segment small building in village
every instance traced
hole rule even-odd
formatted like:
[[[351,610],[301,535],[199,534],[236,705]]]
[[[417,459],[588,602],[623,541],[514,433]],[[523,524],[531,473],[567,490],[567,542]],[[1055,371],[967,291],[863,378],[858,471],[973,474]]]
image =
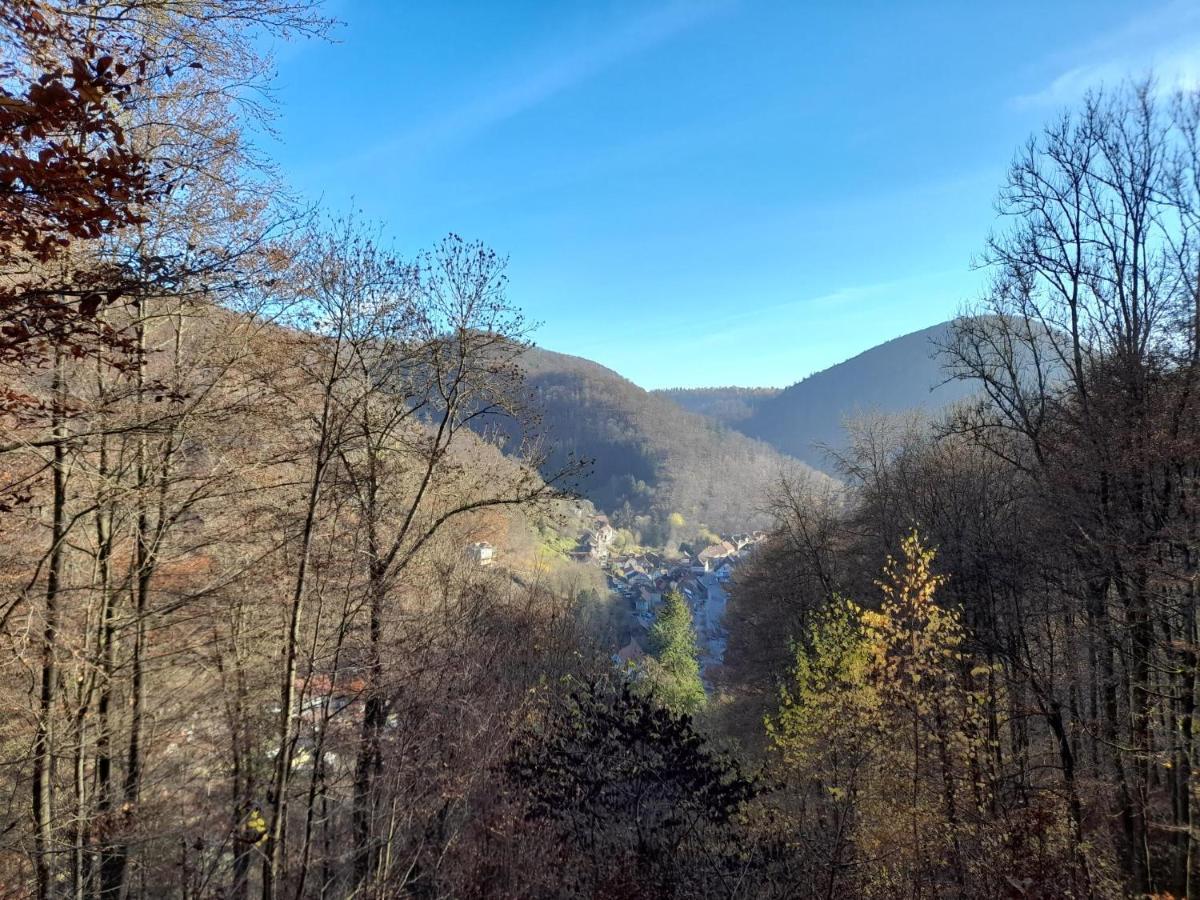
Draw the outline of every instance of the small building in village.
[[[607,517],[603,515],[595,515],[592,522],[593,526],[591,535],[597,545],[601,546],[606,550],[611,545],[615,538],[616,534]]]
[[[489,566],[493,564],[495,559],[495,549],[489,542],[483,541],[479,541],[471,544],[467,547],[467,557],[478,566]]]

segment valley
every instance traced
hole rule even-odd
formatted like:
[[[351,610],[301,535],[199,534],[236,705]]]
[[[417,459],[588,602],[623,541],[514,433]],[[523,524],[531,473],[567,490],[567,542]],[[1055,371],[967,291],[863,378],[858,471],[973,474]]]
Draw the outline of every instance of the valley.
[[[1200,88],[1200,12],[1185,3],[990,4],[758,4],[727,2],[394,4],[293,0],[0,0],[0,899],[95,900],[1172,900],[1200,896]]]
[[[601,570],[616,607],[606,640],[621,666],[644,657],[650,629],[665,592],[678,591],[685,598],[693,618],[704,676],[722,665],[727,637],[723,624],[729,581],[738,565],[766,538],[767,497],[781,479],[808,479],[834,489],[839,475],[832,455],[847,449],[856,421],[937,415],[969,392],[950,381],[938,361],[939,345],[949,339],[951,325],[946,323],[886,343],[786,388],[709,388],[645,391],[597,363],[533,347],[520,358],[527,384],[541,413],[537,436],[555,449],[545,462],[548,472],[572,457],[596,456],[592,466],[578,481],[578,490],[598,511],[584,530],[569,529],[561,556]]]

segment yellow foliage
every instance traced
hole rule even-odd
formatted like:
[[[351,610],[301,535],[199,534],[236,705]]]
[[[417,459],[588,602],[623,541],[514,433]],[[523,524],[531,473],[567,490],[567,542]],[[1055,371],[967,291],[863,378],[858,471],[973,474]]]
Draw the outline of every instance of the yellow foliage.
[[[245,831],[254,844],[259,844],[265,839],[267,831],[267,823],[260,809],[256,808],[248,815],[245,825]]]
[[[889,558],[878,583],[883,598],[878,610],[866,610],[839,598],[818,616],[797,655],[791,679],[782,692],[779,713],[766,722],[769,737],[793,776],[816,782],[829,802],[853,811],[853,841],[865,857],[888,860],[877,869],[877,889],[884,895],[897,885],[916,885],[934,879],[938,866],[966,864],[954,856],[959,842],[947,823],[963,828],[990,801],[991,783],[983,694],[972,683],[990,673],[988,665],[964,663],[962,647],[966,636],[958,612],[940,607],[934,597],[946,579],[933,571],[934,551],[924,547],[915,531],[902,541],[900,559]]]

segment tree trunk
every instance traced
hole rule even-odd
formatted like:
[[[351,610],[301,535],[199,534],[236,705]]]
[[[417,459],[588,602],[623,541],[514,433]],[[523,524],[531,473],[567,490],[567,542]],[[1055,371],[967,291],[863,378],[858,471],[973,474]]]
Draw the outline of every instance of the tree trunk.
[[[38,900],[46,900],[50,897],[56,867],[53,863],[54,845],[54,799],[53,784],[54,752],[52,709],[57,677],[57,649],[59,618],[59,594],[63,568],[63,549],[65,538],[66,473],[65,458],[65,393],[62,353],[56,351],[53,380],[52,434],[54,438],[52,468],[52,517],[50,557],[48,562],[44,618],[40,654],[40,683],[37,720],[33,749],[32,807],[35,826],[34,836],[36,891]]]

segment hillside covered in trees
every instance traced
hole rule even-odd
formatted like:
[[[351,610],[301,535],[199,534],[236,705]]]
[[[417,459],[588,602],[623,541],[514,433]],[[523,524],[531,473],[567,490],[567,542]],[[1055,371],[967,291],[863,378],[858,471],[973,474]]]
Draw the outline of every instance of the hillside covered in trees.
[[[705,416],[686,411],[663,396],[643,390],[611,370],[590,361],[533,347],[522,355],[519,362],[540,417],[538,425],[548,448],[547,463],[552,469],[564,466],[572,455],[590,460],[589,474],[579,482],[580,490],[598,506],[614,515],[618,524],[641,532],[648,543],[662,543],[667,535],[668,520],[672,512],[721,532],[750,530],[768,522],[761,503],[766,488],[786,469],[808,469],[804,465]]]
[[[1094,93],[1021,144],[1000,187],[995,228],[979,237],[989,281],[977,305],[942,327],[905,336],[783,391],[648,392],[593,362],[543,350],[510,294],[505,256],[456,234],[399,249],[375,223],[297,202],[278,168],[246,135],[270,126],[274,43],[321,39],[334,27],[316,1],[0,0],[0,816],[0,896],[44,900],[277,900],[439,898],[530,900],[1045,898],[1180,898],[1200,895],[1200,747],[1200,94],[1138,82]],[[813,439],[841,445],[824,474],[737,430],[759,433],[803,457]],[[938,379],[950,379],[923,411],[910,410]],[[841,435],[845,411],[875,409]]]
[[[911,411],[935,411],[969,395],[975,389],[970,382],[949,379],[939,352],[952,335],[952,323],[944,323],[890,340],[846,361],[805,378],[757,404],[752,415],[736,426],[743,432],[825,471],[834,465],[822,446],[837,451],[847,446],[846,421],[874,413],[893,414]]]
[[[710,388],[680,388],[662,389],[651,392],[671,400],[685,409],[708,417],[726,426],[736,430],[739,424],[752,416],[762,402],[780,392],[778,388],[714,387]]]
[[[953,332],[953,323],[947,322],[890,340],[841,363],[811,375],[783,389],[751,388],[678,389],[656,392],[685,408],[711,417],[821,471],[836,474],[836,454],[849,446],[848,424],[863,417],[919,412],[935,412],[969,396],[974,389],[969,382],[953,380],[947,376],[939,353]]]

